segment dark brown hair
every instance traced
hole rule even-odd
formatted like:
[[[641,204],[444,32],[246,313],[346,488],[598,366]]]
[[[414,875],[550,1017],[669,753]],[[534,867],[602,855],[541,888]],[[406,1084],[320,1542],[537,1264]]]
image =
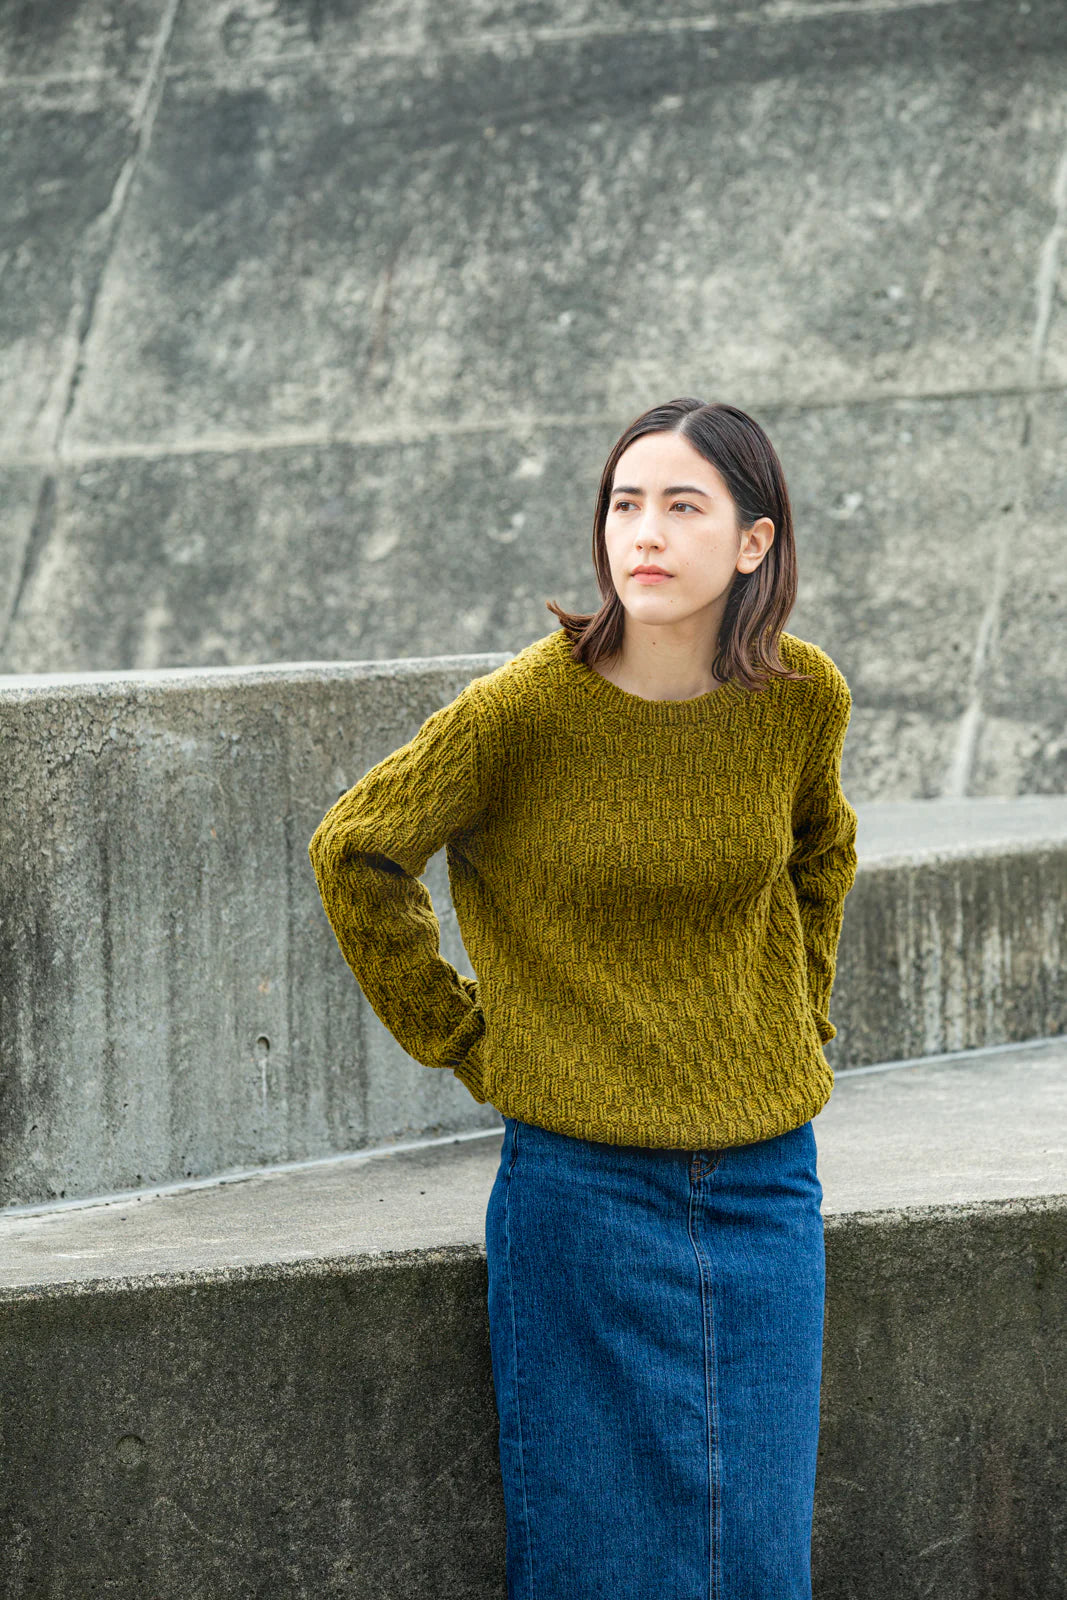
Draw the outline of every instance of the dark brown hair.
[[[621,649],[626,613],[612,582],[604,532],[618,459],[633,441],[649,433],[675,432],[684,438],[719,471],[735,503],[739,533],[764,515],[774,523],[775,537],[759,565],[751,573],[736,573],[729,592],[712,671],[722,681],[734,680],[745,689],[764,689],[773,676],[800,680],[808,675],[788,669],[779,655],[778,639],[797,596],[797,569],[791,506],[781,463],[764,430],[750,415],[732,406],[685,397],[651,408],[632,421],[612,448],[601,476],[594,519],[593,562],[603,603],[596,613],[569,613],[553,601],[545,601],[573,641],[572,657],[589,665]]]

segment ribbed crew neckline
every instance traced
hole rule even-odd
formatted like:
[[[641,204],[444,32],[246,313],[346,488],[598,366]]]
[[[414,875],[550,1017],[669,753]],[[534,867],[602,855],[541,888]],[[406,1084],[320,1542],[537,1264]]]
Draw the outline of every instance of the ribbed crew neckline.
[[[654,725],[696,724],[707,720],[722,705],[727,705],[736,700],[737,685],[731,680],[713,690],[682,700],[650,699],[626,691],[571,655],[571,642],[566,630],[561,626],[552,637],[563,666],[572,680],[593,695],[598,697],[605,708],[611,707],[632,719]]]

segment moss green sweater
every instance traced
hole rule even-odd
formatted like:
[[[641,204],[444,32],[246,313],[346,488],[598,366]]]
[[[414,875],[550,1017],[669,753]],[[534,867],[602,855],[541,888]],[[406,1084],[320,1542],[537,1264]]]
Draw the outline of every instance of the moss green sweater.
[[[417,1062],[453,1071],[474,1097],[512,1117],[570,1135],[607,1142],[694,1149],[747,1143],[790,1130],[817,1114],[830,1095],[834,1077],[821,1048],[836,1033],[828,1013],[844,899],[854,882],[856,814],[840,788],[840,758],[852,701],[844,677],[825,651],[786,632],[779,637],[782,659],[811,677],[747,692],[734,682],[686,701],[647,700],[622,689],[576,660],[561,627],[470,684],[334,803],[308,847],[325,910],[345,958],[379,1018]],[[461,974],[439,953],[439,926],[420,876],[439,848],[446,847],[452,902],[477,980]]]

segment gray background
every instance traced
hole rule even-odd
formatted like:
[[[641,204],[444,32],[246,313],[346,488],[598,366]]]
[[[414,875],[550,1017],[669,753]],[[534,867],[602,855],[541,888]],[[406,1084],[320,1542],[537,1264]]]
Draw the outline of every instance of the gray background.
[[[1067,858],[1064,600],[1067,187],[1067,9],[1060,0],[825,0],[503,3],[443,0],[12,0],[0,14],[0,667],[0,998],[0,1461],[0,1587],[6,1600],[120,1596],[499,1600],[504,1536],[485,1301],[484,1210],[497,1159],[496,1112],[408,1058],[364,1004],[322,915],[305,846],[326,805],[480,671],[556,625],[544,599],[592,608],[591,509],[600,464],[620,428],[644,406],[687,391],[751,409],[781,451],[796,510],[802,591],[789,628],[832,652],[855,694],[843,779],[859,813],[861,873],[847,905],[828,1059],[843,1071],[818,1126],[828,1212],[828,1320],[813,1563],[819,1600],[1059,1600],[1063,1590],[1064,1227],[1064,886]],[[467,971],[440,856],[428,872],[448,957]]]
[[[743,406],[765,425],[785,464],[799,533],[801,596],[787,626],[831,651],[856,699],[843,776],[856,801],[1067,790],[1064,598],[1067,147],[1067,10],[1059,0],[869,0],[792,3],[421,0],[217,0],[7,6],[0,17],[0,68],[6,76],[0,182],[0,672],[216,665],[513,651],[556,625],[544,601],[594,608],[590,526],[598,471],[618,431],[644,406],[686,392]]]

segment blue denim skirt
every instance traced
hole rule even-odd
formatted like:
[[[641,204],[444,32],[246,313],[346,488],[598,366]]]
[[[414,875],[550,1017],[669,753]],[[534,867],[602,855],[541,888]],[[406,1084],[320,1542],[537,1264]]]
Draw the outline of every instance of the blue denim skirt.
[[[488,1308],[507,1529],[507,1600],[811,1600],[811,1542],[820,1396],[825,1285],[822,1197],[812,1122],[765,1141],[721,1149],[660,1149],[586,1141],[506,1117],[501,1157],[487,1207]]]

